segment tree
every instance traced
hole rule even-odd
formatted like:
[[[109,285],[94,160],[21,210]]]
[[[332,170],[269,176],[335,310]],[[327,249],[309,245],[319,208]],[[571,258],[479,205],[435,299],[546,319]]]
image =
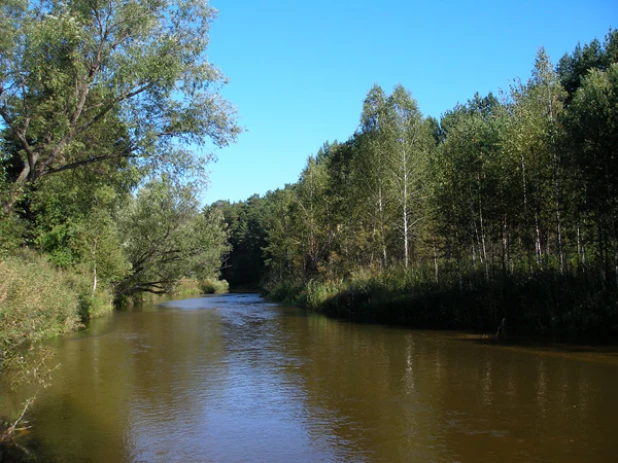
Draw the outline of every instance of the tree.
[[[262,280],[264,275],[263,249],[268,245],[268,231],[265,225],[267,202],[257,194],[244,201],[231,204],[226,201],[220,201],[212,205],[222,211],[227,225],[228,239],[231,248],[222,270],[222,276],[233,287],[258,287]]]
[[[149,292],[159,294],[170,292],[182,277],[191,277],[202,279],[218,276],[224,254],[228,251],[227,239],[222,212],[215,207],[206,209],[203,213],[199,213],[195,192],[192,187],[175,184],[164,178],[150,183],[141,189],[136,197],[124,212],[120,220],[122,243],[131,266],[130,274],[119,284],[118,293],[125,295],[132,295],[142,292]]]
[[[381,255],[381,264],[383,268],[387,266],[388,258],[387,242],[389,233],[388,226],[388,211],[390,204],[388,200],[391,179],[388,175],[388,157],[392,154],[393,144],[392,130],[387,98],[381,87],[376,84],[369,91],[364,101],[359,138],[360,148],[355,160],[356,184],[357,189],[356,194],[366,199],[367,206],[365,210],[371,224],[373,242],[370,254],[372,259],[376,251]]]
[[[427,183],[427,171],[428,153],[433,141],[428,126],[424,121],[416,102],[411,96],[409,92],[399,85],[394,90],[389,99],[389,105],[393,113],[393,127],[395,142],[395,155],[390,158],[391,174],[396,191],[395,196],[399,206],[399,211],[403,245],[403,257],[405,269],[409,267],[410,253],[420,234],[414,232],[413,225],[418,230],[424,218],[425,210]]]
[[[459,106],[443,116],[441,126],[445,140],[440,144],[438,159],[434,160],[434,174],[439,187],[435,191],[436,196],[433,200],[435,204],[439,225],[449,244],[449,254],[457,259],[460,275],[464,256],[468,253],[475,268],[479,262],[483,267],[488,279],[494,244],[503,233],[503,225],[506,220],[502,205],[498,199],[502,196],[501,186],[500,127],[500,104],[494,96],[481,97],[477,94],[464,106]]]
[[[568,93],[568,97],[567,102],[571,102],[585,75],[593,69],[605,70],[618,61],[618,29],[610,29],[606,35],[602,45],[599,40],[595,39],[588,44],[580,45],[579,43],[571,54],[565,54],[560,60],[557,67],[557,71],[561,83],[563,87]]]
[[[294,266],[294,259],[298,249],[298,241],[296,237],[296,224],[290,211],[296,199],[293,185],[286,185],[286,187],[269,193],[265,197],[269,213],[266,225],[268,232],[268,245],[263,249],[264,253],[265,265],[268,270],[269,281],[265,287],[275,287],[292,282],[303,277],[298,274]]]
[[[121,246],[117,224],[115,220],[115,209],[116,195],[111,188],[101,188],[96,193],[95,201],[96,205],[90,212],[75,224],[75,236],[72,244],[79,252],[81,264],[86,264],[92,276],[92,284],[91,297],[95,297],[100,281],[104,287],[110,287],[118,283],[128,273],[129,269],[127,258]]]
[[[329,225],[333,240],[328,261],[329,278],[333,279],[342,278],[350,273],[352,269],[366,262],[368,256],[366,252],[367,230],[367,206],[364,195],[356,195],[362,189],[361,182],[356,171],[357,159],[360,149],[359,135],[354,135],[345,143],[324,144],[318,153],[318,159],[322,155],[325,159],[326,174],[325,199],[328,203]]]
[[[305,283],[318,272],[321,263],[327,260],[334,235],[328,223],[329,215],[329,202],[326,196],[328,181],[324,151],[317,158],[309,157],[295,189],[296,200],[293,204],[297,225],[300,257],[302,261],[302,269],[303,279]]]
[[[618,190],[618,146],[616,142],[618,131],[618,65],[614,64],[604,71],[593,70],[583,79],[569,108],[567,119],[567,126],[571,141],[570,145],[575,158],[575,166],[581,180],[578,196],[579,208],[583,214],[593,216],[597,229],[598,259],[602,267],[601,274],[605,276],[603,265],[611,264],[618,280],[618,203],[616,197]]]
[[[23,188],[48,175],[118,158],[139,159],[141,164],[151,161],[164,162],[179,149],[179,141],[204,146],[207,140],[221,147],[234,139],[239,130],[234,121],[234,110],[220,97],[219,88],[225,81],[220,71],[208,62],[206,54],[209,26],[216,13],[205,0],[77,0],[73,1],[45,0],[36,3],[25,0],[9,0],[0,5],[0,120],[6,137],[13,138],[18,149],[11,154],[14,171],[10,198],[4,202],[4,211],[9,211]],[[112,135],[109,143],[95,145],[101,131]]]
[[[554,208],[556,237],[556,246],[558,254],[560,272],[564,273],[566,264],[564,247],[563,224],[563,162],[559,145],[563,133],[561,120],[566,93],[559,83],[557,74],[546,52],[542,47],[537,54],[533,71],[532,79],[529,83],[530,89],[530,96],[533,100],[542,134],[540,141],[540,150],[547,159],[547,163],[551,166],[553,204]]]

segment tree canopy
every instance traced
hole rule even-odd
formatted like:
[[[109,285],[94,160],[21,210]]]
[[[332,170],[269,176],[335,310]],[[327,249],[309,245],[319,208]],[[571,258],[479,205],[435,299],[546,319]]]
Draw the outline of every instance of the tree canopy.
[[[227,246],[221,215],[217,210],[199,211],[196,186],[205,184],[205,164],[213,159],[213,150],[234,141],[239,132],[233,107],[220,95],[227,78],[207,59],[210,25],[217,13],[206,0],[39,0],[7,0],[0,5],[0,231],[0,251],[4,256],[21,247],[34,247],[56,266],[86,274],[90,282],[83,290],[94,298],[101,291],[113,290],[120,295],[148,291],[160,293],[172,290],[180,278],[217,278]]]
[[[225,79],[221,72],[208,61],[206,53],[210,23],[216,14],[205,0],[166,1],[110,0],[41,1],[11,0],[0,6],[0,119],[9,150],[2,162],[9,165],[9,180],[12,184],[12,199],[5,202],[5,208],[11,206],[19,188],[50,174],[116,159],[136,159],[141,166],[145,163],[160,165],[171,160],[189,144],[223,146],[233,140],[239,131],[234,119],[234,110],[220,95],[219,90]]]

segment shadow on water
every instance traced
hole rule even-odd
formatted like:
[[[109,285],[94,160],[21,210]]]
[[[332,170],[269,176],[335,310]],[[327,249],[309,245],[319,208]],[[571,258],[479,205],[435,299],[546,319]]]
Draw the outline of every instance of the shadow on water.
[[[454,338],[462,341],[508,350],[532,354],[575,359],[583,361],[598,362],[618,366],[618,344],[613,339],[610,343],[604,342],[595,343],[591,340],[579,337],[557,336],[551,338],[545,337],[512,337],[500,338],[493,335],[461,333],[452,333]]]

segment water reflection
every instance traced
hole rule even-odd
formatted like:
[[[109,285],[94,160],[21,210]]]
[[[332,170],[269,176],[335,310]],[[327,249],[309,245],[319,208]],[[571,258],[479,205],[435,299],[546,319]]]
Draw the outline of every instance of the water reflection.
[[[186,300],[143,312],[121,313],[91,325],[89,332],[61,342],[59,358],[63,366],[55,375],[52,387],[44,392],[35,408],[35,432],[31,436],[43,461],[134,462],[294,462],[522,461],[611,462],[618,449],[613,436],[617,409],[618,367],[613,363],[589,362],[563,355],[544,355],[530,350],[465,341],[452,334],[416,331],[343,323],[268,304],[249,294],[223,297]]]

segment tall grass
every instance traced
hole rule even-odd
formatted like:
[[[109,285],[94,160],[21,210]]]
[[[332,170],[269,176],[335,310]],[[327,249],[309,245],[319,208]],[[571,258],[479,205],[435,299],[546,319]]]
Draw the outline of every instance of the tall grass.
[[[66,274],[54,268],[42,258],[32,254],[24,254],[18,257],[10,257],[0,262],[0,344],[4,351],[18,346],[35,342],[45,337],[69,331],[75,327],[80,317],[80,296],[76,283],[68,279]]]
[[[502,319],[506,318],[510,333],[528,333],[550,331],[562,331],[571,333],[608,336],[618,333],[618,289],[612,281],[600,282],[596,275],[578,274],[562,274],[552,269],[532,275],[522,272],[506,274],[495,270],[489,276],[482,270],[467,269],[463,274],[454,270],[441,272],[437,282],[431,269],[420,268],[414,271],[397,269],[381,272],[359,271],[343,281],[326,281],[312,280],[306,286],[280,285],[271,288],[267,296],[337,317],[361,321],[435,328],[470,329],[494,332]]]
[[[21,251],[17,254],[0,260],[0,388],[16,388],[31,384],[35,387],[46,383],[49,375],[49,369],[45,367],[45,361],[54,353],[39,342],[43,339],[70,331],[79,326],[80,320],[100,315],[111,310],[111,298],[108,292],[99,291],[93,298],[90,277],[84,273],[59,270],[41,256],[29,251]],[[29,398],[21,409],[13,412],[17,416],[9,416],[0,420],[0,452],[3,443],[10,441],[16,424],[20,420],[33,399]]]

